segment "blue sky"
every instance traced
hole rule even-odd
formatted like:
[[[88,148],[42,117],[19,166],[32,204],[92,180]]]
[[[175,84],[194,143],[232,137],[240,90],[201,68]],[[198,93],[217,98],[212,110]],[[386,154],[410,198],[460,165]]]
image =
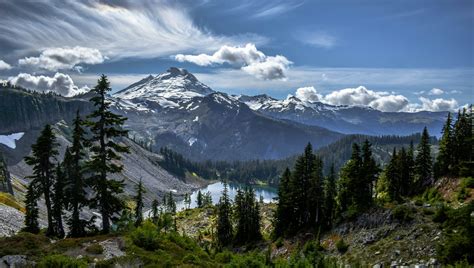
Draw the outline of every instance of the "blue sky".
[[[402,100],[400,110],[421,110],[454,109],[464,104],[474,102],[474,57],[473,53],[474,21],[474,2],[461,0],[397,1],[310,1],[298,0],[276,1],[254,0],[232,1],[174,1],[158,0],[138,2],[126,1],[26,1],[0,2],[0,77],[35,87],[65,92],[77,90],[84,86],[93,86],[98,74],[109,74],[114,90],[118,90],[148,74],[162,73],[170,66],[186,68],[214,89],[234,94],[268,94],[281,99],[301,88],[313,87],[311,92],[327,103],[332,92],[352,94],[357,98],[367,95],[392,101]],[[355,89],[362,85],[366,91],[341,89]]]

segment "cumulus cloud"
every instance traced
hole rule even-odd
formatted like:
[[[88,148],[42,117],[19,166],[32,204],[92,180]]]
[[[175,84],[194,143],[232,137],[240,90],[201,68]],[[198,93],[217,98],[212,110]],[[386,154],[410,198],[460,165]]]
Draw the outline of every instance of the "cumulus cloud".
[[[57,73],[52,77],[40,75],[41,76],[37,76],[26,73],[21,73],[15,77],[11,77],[7,80],[14,85],[41,92],[54,92],[64,96],[72,96],[89,91],[89,88],[85,86],[81,88],[75,85],[72,79],[69,75],[61,73]]]
[[[416,110],[421,111],[421,110],[430,111],[451,111],[455,110],[459,108],[458,102],[454,99],[453,98],[449,99],[438,98],[433,100],[423,97],[418,98],[421,102],[421,106]]]
[[[324,102],[335,105],[365,106],[367,106],[386,112],[395,112],[400,111],[406,108],[409,103],[408,99],[404,95],[399,95],[389,94],[388,92],[378,91],[378,92],[370,90],[362,86],[355,88],[348,88],[334,91],[328,94],[324,98]]]
[[[437,88],[434,88],[430,90],[428,94],[431,95],[441,95],[445,92],[441,89]]]
[[[88,0],[90,1],[21,1],[21,5],[16,1],[0,1],[0,38],[0,43],[5,44],[0,49],[4,53],[15,54],[19,57],[23,57],[26,53],[53,47],[72,47],[76,46],[96,48],[112,60],[131,57],[144,58],[166,56],[187,51],[209,51],[216,50],[224,44],[243,44],[247,42],[262,43],[268,42],[266,38],[255,34],[247,33],[229,36],[218,35],[196,25],[191,15],[191,10],[178,1],[159,0],[139,1],[128,0],[114,1]]]
[[[312,86],[310,87],[302,87],[297,89],[295,95],[297,98],[303,101],[308,102],[316,102],[321,101],[323,97],[322,96],[321,94],[318,94],[317,90]]]
[[[98,64],[104,62],[105,58],[98,49],[77,46],[75,47],[53,48],[46,49],[37,57],[27,57],[18,61],[21,66],[26,66],[44,69],[51,71],[56,71],[62,69],[74,69],[79,70],[83,69],[77,64]]]
[[[280,55],[272,56],[267,56],[256,48],[255,44],[248,43],[244,46],[223,46],[211,55],[206,54],[192,55],[177,54],[174,58],[180,62],[190,62],[202,66],[214,65],[227,63],[235,67],[240,67],[243,71],[260,79],[267,80],[283,79],[286,78],[286,71],[292,63],[285,57]]]
[[[11,65],[2,60],[0,60],[0,70],[8,70],[12,68]]]

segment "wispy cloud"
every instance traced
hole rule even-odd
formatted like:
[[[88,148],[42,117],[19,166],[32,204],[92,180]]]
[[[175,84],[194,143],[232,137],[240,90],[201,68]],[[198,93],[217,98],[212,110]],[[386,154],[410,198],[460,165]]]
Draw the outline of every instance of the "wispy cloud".
[[[275,5],[275,2],[271,4],[266,5],[257,10],[252,17],[255,18],[263,18],[270,17],[282,14],[288,12],[301,6],[305,2],[299,1],[301,2],[285,1],[284,2],[276,3]]]
[[[325,48],[330,48],[334,47],[337,43],[337,40],[335,36],[330,34],[323,31],[300,31],[295,35],[295,39],[305,44],[307,44],[313,46]]]
[[[254,34],[244,34],[232,36],[224,36],[215,34],[196,25],[185,7],[175,2],[163,0],[141,1],[121,1],[107,2],[95,0],[90,1],[24,1],[20,4],[16,1],[0,1],[0,42],[2,46],[0,52],[22,56],[31,56],[45,49],[55,47],[70,47],[81,46],[100,50],[105,56],[109,56],[112,60],[130,57],[147,58],[165,56],[181,52],[207,51],[216,49],[225,44],[243,44],[247,42],[260,43],[266,39]]]

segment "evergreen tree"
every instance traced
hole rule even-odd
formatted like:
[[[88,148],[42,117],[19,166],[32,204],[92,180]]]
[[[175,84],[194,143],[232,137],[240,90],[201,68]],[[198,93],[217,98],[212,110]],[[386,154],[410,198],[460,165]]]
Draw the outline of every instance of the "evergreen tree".
[[[157,199],[154,199],[152,202],[151,217],[153,222],[156,224],[158,220],[159,214],[158,215],[158,210],[159,204]]]
[[[36,192],[37,186],[36,188],[32,181],[28,186],[25,203],[25,221],[24,219],[25,226],[22,231],[29,232],[35,234],[39,233],[40,229],[39,230],[38,217],[38,209],[37,205],[38,193]]]
[[[176,212],[176,204],[174,200],[172,192],[170,191],[167,198],[165,200],[166,210],[168,213],[175,214]]]
[[[407,153],[407,157],[406,161],[407,169],[408,177],[407,175],[408,180],[405,182],[406,186],[406,195],[408,196],[412,195],[414,191],[413,191],[415,172],[415,163],[414,148],[413,141],[410,141],[410,145],[408,150]]]
[[[197,194],[197,196],[196,203],[198,208],[202,208],[203,206],[203,199],[202,192],[199,190]]]
[[[399,165],[399,157],[397,154],[396,148],[393,149],[392,157],[390,161],[386,167],[384,171],[385,180],[387,184],[386,187],[387,193],[390,200],[395,201],[400,199],[400,177],[398,163]]]
[[[316,218],[316,216],[319,212],[320,203],[312,204],[317,199],[312,196],[318,192],[319,192],[318,182],[320,173],[316,166],[316,158],[312,150],[312,145],[308,144],[305,148],[304,153],[296,161],[290,184],[290,197],[294,210],[293,215],[293,219],[289,227],[293,231],[299,230],[301,227],[306,226],[311,222],[312,218]]]
[[[379,168],[375,160],[372,155],[371,145],[369,141],[366,139],[363,144],[362,149],[362,164],[360,173],[361,177],[360,183],[358,185],[360,186],[357,190],[359,202],[361,207],[367,207],[371,205],[372,201],[374,183],[376,180],[379,172]]]
[[[324,187],[324,209],[325,227],[331,228],[329,227],[331,227],[334,220],[335,210],[335,200],[337,192],[336,189],[336,176],[335,171],[334,164],[332,164],[328,175],[325,180]]]
[[[230,200],[228,194],[228,187],[226,182],[224,182],[224,188],[218,205],[217,230],[217,238],[219,246],[226,246],[232,241],[233,233],[232,225],[231,220],[231,205]]]
[[[85,221],[80,218],[80,212],[82,208],[88,204],[87,196],[85,189],[86,185],[83,174],[83,162],[85,157],[84,148],[84,136],[85,132],[82,127],[83,123],[78,110],[76,116],[73,122],[72,144],[71,148],[66,149],[63,165],[65,170],[66,179],[65,192],[67,209],[71,210],[71,215],[67,222],[70,231],[69,234],[70,237],[80,237],[85,235]]]
[[[191,195],[190,195],[187,193],[185,193],[184,200],[184,204],[186,209],[190,209],[191,201]]]
[[[56,168],[56,178],[53,189],[54,189],[54,193],[52,199],[53,207],[52,207],[54,222],[54,233],[57,238],[63,238],[65,234],[63,224],[62,218],[65,199],[64,196],[64,187],[65,175],[62,169],[61,165],[58,164]]]
[[[452,173],[455,175],[470,176],[474,176],[474,163],[472,158],[473,154],[472,148],[473,148],[472,121],[472,104],[468,112],[465,107],[462,111],[459,111],[456,123],[454,125],[454,155],[454,164]]]
[[[260,224],[260,216],[259,205],[255,197],[254,189],[247,187],[243,191],[239,189],[235,198],[235,215],[237,223],[235,241],[240,244],[247,243],[261,239]]]
[[[445,125],[443,126],[442,133],[443,134],[439,142],[439,152],[435,166],[435,177],[443,176],[445,175],[449,175],[451,170],[453,169],[454,161],[454,152],[453,154],[454,146],[454,141],[452,125],[451,117],[451,113],[448,113]]]
[[[136,188],[137,194],[134,199],[135,199],[136,206],[135,209],[135,226],[137,227],[141,225],[143,221],[143,206],[144,208],[143,199],[143,193],[145,193],[145,190],[142,183],[142,180],[140,179],[139,183]]]
[[[361,170],[362,160],[360,156],[360,148],[358,144],[354,143],[352,147],[352,152],[351,159],[341,168],[340,175],[337,186],[338,186],[338,196],[337,194],[338,212],[339,214],[346,211],[350,208],[358,211],[358,203],[356,198],[357,194],[354,192],[361,188],[356,185],[361,182],[361,173],[360,175]]]
[[[29,165],[33,167],[33,175],[28,178],[32,178],[30,184],[37,188],[34,190],[44,196],[47,213],[47,217],[48,225],[46,233],[49,236],[56,236],[54,225],[52,206],[52,187],[54,183],[54,164],[52,160],[58,153],[56,149],[58,145],[52,129],[50,125],[46,125],[42,131],[35,144],[32,145],[32,155],[25,157],[25,162]]]
[[[282,236],[285,232],[288,227],[290,222],[293,217],[293,208],[292,203],[290,199],[290,187],[291,173],[289,169],[290,168],[286,168],[281,178],[280,183],[278,187],[278,200],[277,209],[275,214],[274,225],[274,234],[278,237]]]
[[[90,99],[96,109],[88,117],[87,123],[93,136],[88,140],[92,156],[87,165],[92,175],[90,179],[91,185],[96,195],[91,200],[92,207],[96,208],[100,211],[102,218],[102,233],[109,233],[110,229],[110,221],[114,219],[114,215],[121,212],[124,207],[124,203],[118,196],[123,190],[124,183],[121,181],[111,180],[107,178],[107,174],[121,172],[124,167],[116,162],[121,159],[118,153],[128,153],[129,151],[127,147],[118,143],[113,139],[127,135],[127,131],[121,128],[126,118],[115,114],[110,111],[110,103],[106,101],[106,94],[111,90],[109,81],[105,75],[102,75],[96,86],[92,91],[96,95]]]
[[[416,173],[415,184],[415,191],[422,192],[426,187],[432,183],[432,166],[431,149],[428,131],[426,126],[423,131],[422,136],[420,142],[418,146],[418,153],[415,160],[415,169]]]

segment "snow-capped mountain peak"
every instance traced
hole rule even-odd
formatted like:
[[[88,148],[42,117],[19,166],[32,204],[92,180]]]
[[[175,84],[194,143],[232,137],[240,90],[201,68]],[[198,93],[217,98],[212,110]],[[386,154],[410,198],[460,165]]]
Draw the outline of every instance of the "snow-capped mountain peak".
[[[154,76],[151,75],[114,94],[114,97],[125,99],[146,99],[150,101],[157,100],[164,98],[169,99],[187,99],[199,96],[204,96],[213,93],[214,91],[206,85],[202,83],[193,75],[186,70],[181,68],[171,67],[164,73]]]

